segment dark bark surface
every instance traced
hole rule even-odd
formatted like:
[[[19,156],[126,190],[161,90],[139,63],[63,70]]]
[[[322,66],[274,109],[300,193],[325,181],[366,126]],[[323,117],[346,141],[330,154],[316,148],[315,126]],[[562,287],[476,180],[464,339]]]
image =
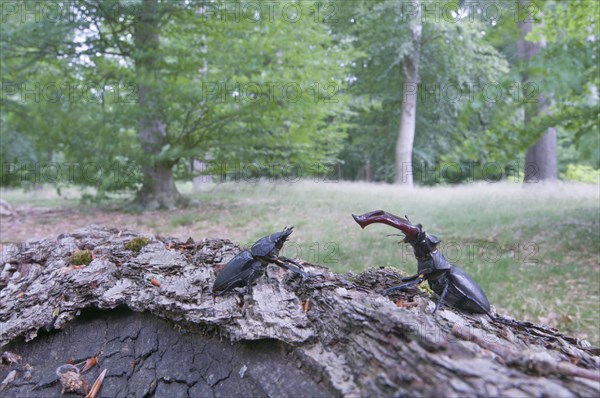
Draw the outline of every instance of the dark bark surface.
[[[600,391],[600,359],[597,348],[543,326],[524,323],[510,326],[495,322],[487,315],[475,316],[444,307],[433,317],[431,313],[435,303],[427,293],[416,289],[389,300],[376,292],[397,282],[398,274],[390,270],[369,270],[359,275],[336,275],[319,266],[304,265],[311,278],[303,283],[300,278],[271,265],[252,289],[252,295],[235,294],[214,298],[210,290],[216,274],[240,249],[229,241],[218,239],[182,242],[174,239],[147,236],[149,243],[138,252],[125,248],[138,234],[93,226],[75,233],[3,248],[0,281],[0,341],[5,351],[21,356],[17,361],[4,360],[0,368],[0,381],[5,380],[2,396],[58,396],[62,388],[55,373],[56,367],[98,355],[98,365],[83,376],[91,383],[101,370],[108,369],[100,396],[237,396],[301,396],[597,396]],[[72,267],[69,256],[77,250],[91,250],[94,260],[86,267]]]
[[[49,397],[59,395],[61,387],[55,372],[57,367],[69,361],[76,363],[101,354],[100,368],[96,367],[82,376],[91,385],[102,369],[108,369],[100,395],[104,397],[147,396],[170,397],[243,397],[294,396],[298,390],[311,397],[331,397],[329,390],[318,383],[319,376],[299,364],[291,346],[274,340],[260,340],[249,343],[241,342],[235,345],[216,337],[211,337],[179,328],[174,324],[145,313],[136,313],[122,308],[111,311],[88,311],[59,332],[44,333],[26,345],[20,338],[8,345],[5,350],[18,353],[31,368],[31,379],[17,378],[4,393],[2,397]],[[14,367],[25,374],[25,362]],[[0,373],[3,380],[10,371],[4,368]]]

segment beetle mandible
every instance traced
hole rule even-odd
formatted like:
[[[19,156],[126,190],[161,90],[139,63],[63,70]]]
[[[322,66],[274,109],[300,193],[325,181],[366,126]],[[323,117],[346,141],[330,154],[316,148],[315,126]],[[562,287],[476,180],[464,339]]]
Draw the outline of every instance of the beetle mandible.
[[[437,311],[441,304],[445,302],[457,308],[476,313],[490,313],[490,304],[485,294],[478,284],[461,268],[450,263],[438,249],[439,239],[435,236],[424,232],[421,224],[414,225],[408,220],[381,210],[377,210],[360,215],[352,215],[355,221],[363,228],[374,223],[384,223],[402,231],[405,236],[402,242],[408,243],[412,246],[418,265],[417,275],[402,278],[403,284],[384,289],[381,293],[385,296],[393,291],[415,286],[426,280],[431,288],[439,297],[433,313]]]
[[[302,266],[295,261],[279,255],[281,249],[293,231],[293,227],[285,227],[282,231],[265,236],[254,243],[250,249],[242,251],[226,264],[217,277],[213,285],[213,292],[217,295],[221,295],[226,293],[236,287],[246,286],[248,292],[249,292],[251,284],[256,278],[263,274],[265,268],[268,264],[272,263],[301,275],[305,280],[309,276],[302,270]]]

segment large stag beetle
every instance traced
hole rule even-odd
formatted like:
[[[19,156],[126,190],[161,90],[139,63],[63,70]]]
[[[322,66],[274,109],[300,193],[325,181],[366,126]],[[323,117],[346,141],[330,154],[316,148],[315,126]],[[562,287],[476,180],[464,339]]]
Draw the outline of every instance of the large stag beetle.
[[[457,308],[476,313],[490,313],[490,305],[485,294],[478,284],[461,268],[450,263],[438,249],[440,241],[437,237],[423,231],[421,224],[414,225],[408,220],[381,210],[377,210],[357,216],[353,215],[354,220],[363,228],[374,223],[381,223],[389,225],[402,231],[405,236],[403,242],[409,243],[412,247],[417,260],[418,268],[417,274],[413,276],[402,278],[402,284],[385,289],[381,293],[386,295],[395,290],[403,289],[417,285],[427,280],[431,289],[440,297],[433,312],[437,311],[441,304],[445,302]]]
[[[293,231],[293,227],[286,228],[281,231],[264,237],[255,242],[249,250],[244,250],[229,261],[219,274],[216,279],[213,286],[213,292],[217,295],[221,295],[226,293],[234,288],[246,286],[246,290],[248,293],[252,282],[263,273],[264,269],[267,265],[272,263],[292,271],[300,275],[305,279],[309,276],[301,270],[302,266],[298,263],[285,257],[280,257],[279,253],[286,241]]]

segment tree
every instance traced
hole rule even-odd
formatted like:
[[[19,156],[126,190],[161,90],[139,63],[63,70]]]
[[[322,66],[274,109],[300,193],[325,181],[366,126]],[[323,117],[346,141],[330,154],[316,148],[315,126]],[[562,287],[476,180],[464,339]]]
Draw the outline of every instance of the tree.
[[[335,27],[352,37],[361,56],[356,61],[352,70],[355,80],[348,90],[354,95],[351,104],[354,111],[348,142],[342,156],[349,171],[345,177],[354,178],[356,171],[369,162],[372,166],[376,180],[394,182],[398,179],[414,178],[418,183],[431,184],[444,180],[440,173],[431,173],[427,170],[439,170],[442,157],[462,142],[471,130],[475,134],[486,128],[481,125],[465,125],[463,112],[475,109],[475,119],[481,110],[491,108],[494,104],[485,101],[478,87],[504,80],[508,72],[507,60],[491,45],[486,35],[490,28],[481,21],[468,19],[466,10],[461,10],[457,3],[443,3],[458,12],[458,16],[433,14],[429,12],[421,15],[421,9],[440,11],[440,3],[423,0],[416,9],[415,2],[380,1],[352,2],[348,9],[341,9],[344,22]],[[404,113],[403,109],[409,110],[414,99],[415,132],[413,146],[399,139],[399,133],[406,126],[401,120],[410,121],[410,112]],[[419,47],[418,71],[411,65],[415,50],[414,29],[421,23],[421,35]],[[406,161],[399,158],[396,150],[409,147],[412,154]],[[413,162],[410,174],[407,161]]]
[[[582,0],[574,0],[569,2],[553,1],[545,1],[543,12],[545,23],[538,26],[530,35],[532,40],[547,43],[542,62],[552,65],[549,74],[561,76],[559,80],[564,83],[553,90],[556,98],[550,110],[539,116],[534,127],[536,134],[549,126],[560,126],[563,138],[576,155],[570,161],[579,165],[584,164],[600,170],[600,149],[598,119],[600,112],[600,101],[598,95],[600,84],[597,58],[600,33],[597,18],[600,12],[600,3]]]
[[[488,40],[511,61],[511,73],[504,83],[509,94],[486,114],[467,108],[461,119],[466,121],[464,139],[445,156],[447,160],[457,161],[461,159],[483,164],[491,162],[504,166],[507,177],[517,177],[528,151],[551,128],[555,128],[560,145],[557,149],[560,162],[557,168],[562,171],[566,170],[569,163],[582,164],[596,169],[600,168],[600,151],[597,114],[600,114],[600,104],[596,91],[600,84],[596,58],[598,51],[598,30],[597,17],[600,4],[592,1],[548,1],[518,5],[519,21],[536,17],[543,13],[544,24],[527,24],[533,29],[522,42],[522,24],[518,26],[512,18],[505,18],[489,29]],[[519,58],[519,43],[539,47],[536,56],[525,61]],[[481,118],[487,122],[479,131],[472,127],[477,118]],[[531,166],[526,172],[537,170]],[[520,84],[514,85],[517,78]]]
[[[421,6],[421,1],[419,0],[411,4],[415,7],[415,11],[409,18],[410,41],[412,45],[412,50],[405,54],[403,63],[404,85],[400,124],[396,146],[396,183],[410,187],[413,185],[412,164],[412,155],[416,122],[418,83],[420,82],[419,77],[419,64],[421,48],[422,23]],[[402,6],[406,3],[398,3]]]
[[[535,142],[532,146],[527,149],[525,160],[525,174],[524,178],[525,182],[536,182],[540,180],[552,181],[557,179],[557,146],[556,129],[553,127],[549,127],[546,133]],[[543,44],[541,42],[535,43],[528,41],[526,37],[531,32],[534,21],[526,17],[519,20],[519,24],[521,35],[518,45],[518,50],[519,56],[522,60],[527,61],[536,56],[539,52]],[[540,94],[537,98],[536,115],[542,115],[548,111],[547,98]],[[528,0],[520,0],[519,4],[521,9],[527,10],[531,2]],[[525,109],[525,123],[528,124],[531,120],[530,110]],[[523,73],[523,82],[527,81],[527,73]]]
[[[326,23],[319,19],[312,3],[293,3],[284,11],[267,1],[235,3],[234,15],[226,11],[232,2],[171,1],[117,2],[109,0],[78,1],[69,4],[69,21],[22,20],[15,15],[3,29],[2,75],[15,76],[15,83],[48,82],[53,74],[81,89],[90,86],[98,101],[67,100],[51,104],[47,101],[26,102],[11,110],[2,123],[41,144],[41,150],[51,146],[65,161],[94,163],[102,178],[76,178],[69,182],[97,187],[97,199],[113,191],[129,191],[137,195],[134,205],[144,208],[171,208],[183,202],[174,184],[175,177],[190,178],[189,159],[211,160],[213,172],[231,175],[239,171],[276,177],[294,172],[307,174],[334,164],[346,131],[343,123],[336,123],[346,112],[345,71],[352,54],[349,44],[334,41]],[[51,130],[52,139],[40,137],[27,120],[43,114],[44,130]],[[6,104],[12,104],[16,94],[2,99]],[[33,2],[26,7],[41,8],[40,2]],[[42,34],[38,29],[46,24],[49,29]]]
[[[139,134],[142,150],[149,158],[156,157],[168,145],[167,126],[162,113],[164,106],[161,100],[159,58],[159,33],[160,19],[158,7],[158,0],[141,1],[139,17],[134,23],[133,36],[136,50],[133,56],[136,73],[136,81],[138,85],[139,103],[140,107]],[[164,160],[146,163],[143,168],[143,180],[142,187],[137,191],[136,201],[144,208],[173,208],[182,203],[182,198],[175,186],[172,171],[173,164]]]

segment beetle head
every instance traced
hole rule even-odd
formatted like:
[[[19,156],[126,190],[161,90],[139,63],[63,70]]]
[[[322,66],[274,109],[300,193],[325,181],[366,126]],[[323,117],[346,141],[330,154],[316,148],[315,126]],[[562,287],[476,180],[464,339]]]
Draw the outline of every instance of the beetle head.
[[[291,227],[284,227],[284,229],[280,232],[275,233],[270,236],[270,240],[275,243],[275,246],[278,251],[281,250],[284,244],[292,233],[294,228],[293,226]]]
[[[422,230],[420,223],[419,227],[421,230],[419,234],[418,239],[412,242],[409,242],[413,248],[414,254],[417,259],[427,257],[431,253],[437,250],[437,247],[440,242],[439,238],[434,235],[429,234]]]

